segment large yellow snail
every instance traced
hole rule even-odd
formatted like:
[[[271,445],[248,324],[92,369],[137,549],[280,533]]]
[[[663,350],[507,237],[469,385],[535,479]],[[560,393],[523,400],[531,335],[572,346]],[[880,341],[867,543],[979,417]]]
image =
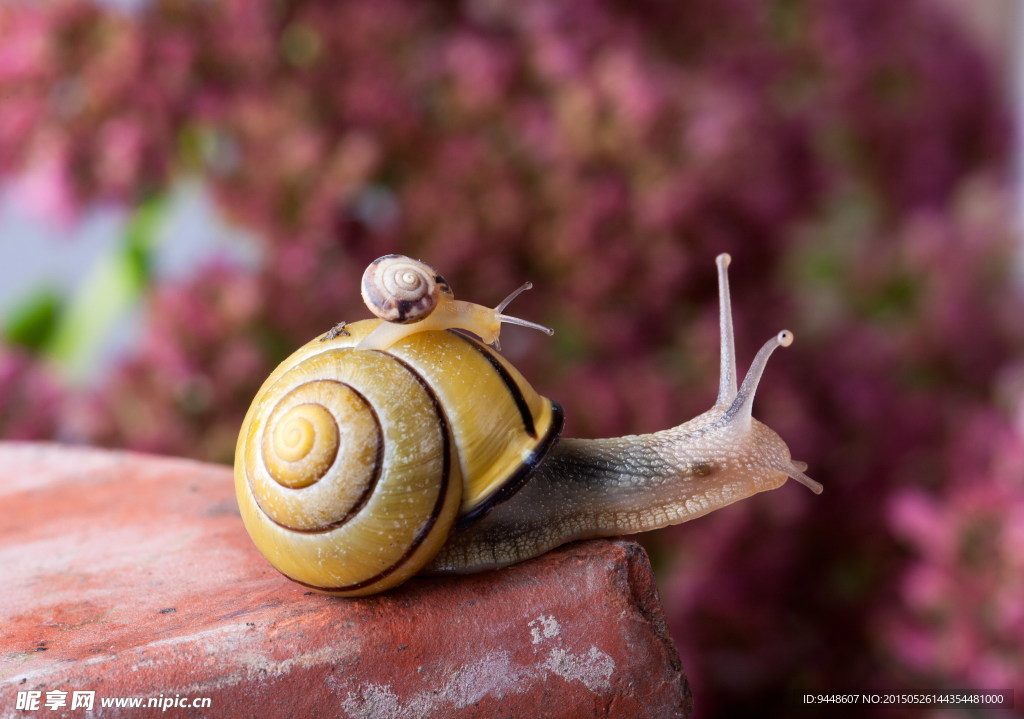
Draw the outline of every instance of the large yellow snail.
[[[725,255],[718,256],[722,376],[713,408],[678,427],[651,434],[598,440],[559,439],[563,416],[559,405],[537,394],[514,367],[486,344],[497,345],[501,323],[510,322],[551,331],[501,313],[525,285],[495,309],[455,300],[447,282],[428,265],[393,254],[373,262],[363,276],[362,295],[379,319],[343,324],[294,352],[264,382],[245,418],[236,448],[235,485],[243,522],[259,550],[286,576],[312,589],[342,595],[365,595],[392,588],[417,573],[470,572],[511,565],[573,540],[640,532],[687,521],[762,491],[777,488],[791,477],[820,492],[777,434],[750,415],[754,393],[770,353],[793,340],[785,330],[762,346],[738,390]]]

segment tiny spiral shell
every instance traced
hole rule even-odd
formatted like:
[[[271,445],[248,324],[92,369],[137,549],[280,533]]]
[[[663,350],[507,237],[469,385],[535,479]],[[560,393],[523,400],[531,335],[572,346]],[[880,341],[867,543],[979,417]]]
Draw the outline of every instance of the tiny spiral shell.
[[[442,296],[452,297],[452,292],[444,278],[428,265],[404,256],[392,254],[379,258],[369,265],[363,275],[361,286],[361,293],[364,301],[373,314],[387,321],[402,324],[412,323],[423,319],[433,312]]]

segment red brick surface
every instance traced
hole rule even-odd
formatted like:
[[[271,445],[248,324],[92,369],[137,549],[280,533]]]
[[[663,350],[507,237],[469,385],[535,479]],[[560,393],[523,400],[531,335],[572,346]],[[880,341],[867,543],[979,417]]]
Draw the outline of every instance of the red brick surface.
[[[276,573],[251,545],[236,511],[230,468],[189,461],[51,445],[0,443],[0,716],[140,716],[537,717],[674,717],[689,713],[689,693],[658,602],[646,555],[638,545],[623,540],[580,543],[514,568],[462,578],[417,578],[392,593],[353,601],[312,594]],[[102,697],[210,698],[209,710],[102,709]],[[45,708],[48,691],[95,690],[94,711]],[[40,691],[41,708],[21,713],[16,707],[18,691]]]

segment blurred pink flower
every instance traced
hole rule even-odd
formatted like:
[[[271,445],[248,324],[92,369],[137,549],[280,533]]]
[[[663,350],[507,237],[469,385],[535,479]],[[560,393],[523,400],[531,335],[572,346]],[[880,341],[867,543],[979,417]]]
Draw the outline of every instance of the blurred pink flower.
[[[0,438],[10,440],[50,439],[59,435],[60,418],[63,407],[64,393],[57,380],[53,377],[27,353],[16,348],[0,344]]]
[[[901,584],[902,603],[880,614],[881,636],[892,652],[914,670],[947,683],[991,689],[1008,688],[1024,671],[1024,615],[1019,598],[1024,590],[1024,552],[1020,541],[1024,527],[1024,437],[996,413],[984,412],[962,417],[963,433],[953,441],[951,467],[955,474],[952,482],[932,492],[912,487],[895,492],[889,501],[889,520],[893,533],[910,548],[911,562]]]
[[[36,160],[29,168],[18,174],[8,186],[12,200],[17,206],[33,215],[62,229],[69,229],[77,217],[78,207],[69,174],[60,157],[55,152],[45,159]]]

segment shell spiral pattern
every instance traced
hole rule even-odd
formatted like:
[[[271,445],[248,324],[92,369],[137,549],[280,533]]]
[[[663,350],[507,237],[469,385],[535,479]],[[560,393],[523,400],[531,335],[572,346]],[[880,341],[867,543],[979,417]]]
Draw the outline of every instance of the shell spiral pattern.
[[[321,591],[350,596],[375,593],[401,583],[427,565],[447,539],[456,519],[476,518],[519,488],[556,438],[562,424],[558,406],[534,392],[511,365],[479,343],[450,332],[420,332],[385,351],[354,348],[380,321],[367,321],[345,326],[349,334],[323,342],[315,339],[293,354],[267,379],[250,408],[239,437],[235,476],[236,492],[243,521],[255,544],[278,570],[302,584]]]
[[[246,487],[242,511],[247,527],[271,562],[289,577],[317,589],[342,594],[372,593],[399,583],[423,567],[449,533],[461,495],[461,481],[444,412],[414,370],[384,353],[334,349],[320,353],[273,378],[250,417],[243,457]]]
[[[440,294],[453,295],[446,281],[427,264],[400,255],[387,255],[376,260],[368,266],[362,278],[361,289],[363,300],[375,315],[387,321],[404,324],[418,321],[428,316],[436,308]]]

